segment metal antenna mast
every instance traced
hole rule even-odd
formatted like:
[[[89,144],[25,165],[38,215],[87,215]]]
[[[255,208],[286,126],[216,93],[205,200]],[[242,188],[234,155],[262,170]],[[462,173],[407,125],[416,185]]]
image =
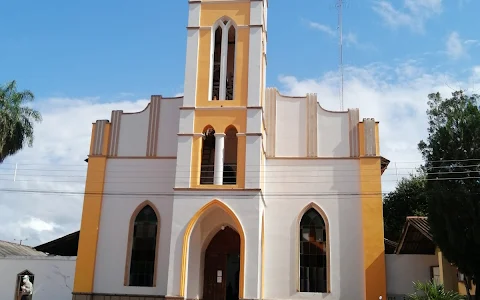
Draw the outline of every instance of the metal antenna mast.
[[[343,0],[336,0],[337,2],[336,4],[338,12],[338,25],[337,25],[339,40],[339,64],[340,86],[339,91],[340,103],[340,109],[343,110],[343,106],[344,106],[343,102],[344,86],[343,53],[343,39],[342,18]]]

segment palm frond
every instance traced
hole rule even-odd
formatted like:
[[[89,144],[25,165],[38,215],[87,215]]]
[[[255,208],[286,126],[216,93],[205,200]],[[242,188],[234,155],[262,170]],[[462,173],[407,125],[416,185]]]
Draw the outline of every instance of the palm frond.
[[[26,105],[34,100],[34,94],[29,90],[17,91],[16,82],[14,80],[0,87],[0,164],[8,156],[12,155],[19,151],[26,145],[30,147],[33,145],[34,135],[34,124],[42,121],[41,113]]]
[[[417,281],[413,283],[415,291],[415,293],[407,296],[409,300],[464,300],[465,297],[453,291],[445,291],[444,286],[440,284],[433,280],[432,281],[424,282]]]

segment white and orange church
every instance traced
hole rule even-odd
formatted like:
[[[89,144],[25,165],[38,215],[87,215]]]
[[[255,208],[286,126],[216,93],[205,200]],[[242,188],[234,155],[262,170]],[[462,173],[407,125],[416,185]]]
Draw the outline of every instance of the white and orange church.
[[[389,162],[380,156],[378,123],[373,119],[359,120],[359,110],[327,111],[321,107],[322,95],[311,94],[295,97],[282,95],[274,88],[266,88],[267,0],[189,0],[184,96],[171,98],[155,96],[143,111],[131,113],[113,110],[110,121],[98,120],[93,125],[73,293],[74,300],[179,299],[228,300],[247,299],[308,299],[325,300],[348,299],[386,299],[386,285],[381,186],[381,175]]]

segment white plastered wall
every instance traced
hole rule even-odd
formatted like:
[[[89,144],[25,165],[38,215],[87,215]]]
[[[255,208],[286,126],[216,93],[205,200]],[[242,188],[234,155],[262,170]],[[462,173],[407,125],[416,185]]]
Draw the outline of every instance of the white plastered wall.
[[[276,99],[276,117],[275,156],[280,157],[307,157],[307,103],[305,98],[297,98],[287,97],[277,94]]]
[[[334,112],[326,111],[318,105],[317,110],[317,137],[318,157],[350,157],[349,127],[349,121],[348,112]]]
[[[387,294],[392,295],[402,295],[414,293],[413,282],[416,281],[426,282],[431,280],[430,267],[434,266],[438,266],[438,260],[436,255],[407,255],[385,254],[386,266]]]
[[[309,108],[308,101],[309,97],[289,97],[281,95],[275,90],[273,95],[269,96],[275,101],[275,130],[270,128],[270,131],[274,131],[275,138],[268,141],[275,144],[275,157],[350,157],[350,138],[349,134],[350,128],[348,112],[334,112],[325,110],[318,104]],[[309,110],[316,110],[316,118],[311,118],[313,121],[316,119],[316,128],[312,134],[316,135],[316,150],[313,143],[313,149],[308,150],[308,128]],[[266,109],[266,119],[270,118],[269,114],[273,114],[272,110]],[[311,95],[316,99],[317,95]]]
[[[250,4],[250,25],[254,25],[250,27],[249,41],[248,70],[248,106],[255,107],[260,106],[262,86],[262,59],[263,53],[262,46],[263,28],[259,26],[263,24],[263,2],[253,1]]]
[[[120,126],[118,138],[118,156],[142,157],[146,156],[149,135],[149,131],[152,132],[149,139],[156,140],[156,156],[167,156],[172,157],[177,155],[177,135],[179,131],[180,113],[180,108],[183,102],[183,97],[177,98],[163,98],[159,99],[159,106],[158,110],[151,114],[152,103],[143,111],[135,113],[125,113],[121,114]],[[151,122],[153,122],[153,129],[149,127]]]
[[[103,198],[96,260],[94,284],[94,292],[101,293],[161,295],[166,295],[167,278],[168,258],[170,246],[170,233],[172,221],[173,201],[172,190],[174,186],[176,159],[109,159],[107,163],[105,185]],[[159,213],[160,229],[160,239],[158,245],[157,272],[156,287],[136,287],[124,286],[125,267],[130,220],[133,213],[138,206],[146,200],[151,201]]]
[[[182,105],[182,98],[174,98],[172,99],[162,99],[160,102],[160,109],[158,134],[157,145],[157,156],[175,157],[177,154],[177,135],[179,131],[180,111],[179,109]]]
[[[262,253],[263,249],[262,248],[262,225],[264,230],[265,228],[265,204],[264,197],[262,196],[260,197],[259,206],[259,238],[260,244],[258,256],[258,261],[260,262],[258,266],[258,275],[260,279],[258,282],[258,289],[261,294],[262,286],[262,266],[264,266],[264,259]],[[263,229],[263,237],[265,243],[265,235],[266,233]],[[260,299],[264,296],[260,294]]]
[[[0,299],[4,300],[15,300],[15,294],[17,290],[17,274],[27,270],[31,272],[34,276],[33,286],[34,290],[34,300],[68,300],[72,299],[72,292],[75,270],[76,257],[2,257],[0,260]]]
[[[121,123],[118,140],[118,156],[145,156],[146,152],[149,120],[150,106],[148,106],[144,111],[136,113],[121,114]]]
[[[265,200],[266,204],[265,223],[265,295],[265,299],[320,299],[324,300],[343,299],[361,299],[364,292],[363,256],[361,210],[360,193],[359,170],[359,161],[354,159],[317,160],[269,159],[266,163],[266,179]],[[330,294],[323,294],[301,293],[297,292],[298,274],[298,224],[301,211],[310,203],[314,203],[322,209],[328,218],[329,229],[328,238],[330,261]]]
[[[183,239],[186,227],[194,215],[206,204],[215,199],[221,201],[231,209],[237,217],[242,225],[246,240],[245,245],[245,270],[244,298],[251,299],[259,299],[258,281],[260,280],[258,270],[258,255],[260,243],[258,211],[259,209],[259,194],[256,192],[242,192],[220,191],[213,193],[200,193],[181,191],[183,192],[176,192],[174,199],[174,207],[172,221],[170,259],[168,281],[167,295],[172,296],[178,296],[180,293],[180,283],[182,260]],[[194,296],[200,292],[198,287],[203,284],[199,277],[203,270],[195,270],[199,263],[198,259],[187,263],[192,268],[188,268],[186,287],[186,291],[190,296]],[[197,245],[189,249],[189,254],[197,252],[202,244],[198,235],[192,234],[189,245]],[[205,226],[208,228],[221,224],[227,220],[222,218],[213,220],[211,224]]]

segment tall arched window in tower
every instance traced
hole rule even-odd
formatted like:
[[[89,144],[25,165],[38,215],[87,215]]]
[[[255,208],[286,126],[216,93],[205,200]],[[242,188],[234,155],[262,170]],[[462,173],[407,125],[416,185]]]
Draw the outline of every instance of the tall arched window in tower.
[[[224,185],[233,184],[233,185],[237,183],[237,162],[238,140],[237,136],[238,130],[233,126],[229,126],[225,132],[224,162],[223,183]]]
[[[233,100],[234,95],[235,63],[236,41],[236,27],[231,19],[224,17],[217,21],[212,28],[212,60],[211,83],[211,100]]]
[[[326,246],[327,244],[327,234],[325,221],[319,212],[313,208],[309,208],[302,217],[300,224],[300,265],[300,292],[325,293],[327,292],[327,259],[328,251]]]
[[[139,212],[135,218],[133,226],[133,234],[131,246],[131,254],[129,276],[129,286],[145,286],[150,287],[154,286],[155,262],[157,247],[157,242],[158,218],[154,210],[150,205],[145,205]]]
[[[236,40],[236,32],[235,28],[232,24],[228,30],[228,38],[227,36],[228,42],[227,60],[226,75],[226,93],[225,100],[233,100],[234,95],[235,65]]]
[[[211,100],[220,100],[220,85],[221,67],[222,45],[222,32],[223,26],[218,26],[215,30],[214,37],[213,35],[214,40],[213,45],[213,55],[212,75],[211,73],[212,79],[212,96]]]
[[[212,126],[207,126],[203,132],[203,137],[201,157],[200,183],[201,184],[214,184],[214,177],[215,143],[215,130]]]

